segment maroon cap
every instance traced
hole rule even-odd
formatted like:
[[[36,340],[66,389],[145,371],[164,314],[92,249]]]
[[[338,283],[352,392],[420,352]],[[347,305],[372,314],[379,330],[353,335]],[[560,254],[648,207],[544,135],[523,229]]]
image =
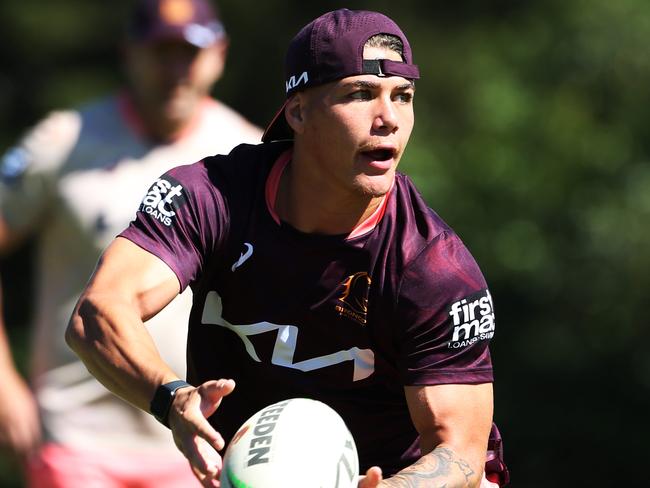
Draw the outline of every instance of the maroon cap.
[[[356,11],[345,9],[340,9],[322,15],[302,28],[290,43],[285,60],[285,84],[287,99],[296,92],[308,88],[351,76],[366,74],[374,74],[378,76],[400,76],[410,80],[419,79],[419,68],[412,63],[412,52],[407,38],[394,21],[380,13],[369,11]],[[403,44],[402,62],[385,59],[363,60],[364,45],[369,38],[378,34],[388,34],[398,37]],[[267,128],[262,138],[264,142],[279,140],[293,139],[293,133],[286,121],[283,105]]]
[[[216,9],[209,0],[138,0],[129,29],[129,36],[134,40],[147,42],[165,40],[181,40],[201,48],[210,46],[225,36],[225,30],[219,19]]]

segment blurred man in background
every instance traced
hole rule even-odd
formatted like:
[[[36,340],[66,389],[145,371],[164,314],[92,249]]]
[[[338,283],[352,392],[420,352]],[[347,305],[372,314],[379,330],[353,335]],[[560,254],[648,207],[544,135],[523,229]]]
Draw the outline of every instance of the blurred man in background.
[[[3,324],[0,318],[0,375],[3,379],[3,393],[0,397],[0,446],[25,461],[28,487],[192,486],[197,484],[185,458],[174,447],[170,432],[148,415],[112,395],[92,377],[64,341],[64,331],[74,305],[102,250],[129,222],[153,179],[175,165],[193,162],[211,154],[228,152],[236,143],[259,141],[261,131],[227,106],[208,95],[224,69],[228,40],[219,18],[209,0],[141,0],[133,12],[123,54],[128,84],[122,92],[77,109],[52,113],[32,129],[17,146],[8,150],[0,162],[0,252],[7,253],[29,235],[37,236],[36,293],[33,306],[35,319],[30,362],[31,383],[29,387],[15,368]],[[191,297],[184,293],[147,325],[162,355],[183,375],[187,324]],[[166,219],[168,208],[161,204],[156,210],[157,218]]]

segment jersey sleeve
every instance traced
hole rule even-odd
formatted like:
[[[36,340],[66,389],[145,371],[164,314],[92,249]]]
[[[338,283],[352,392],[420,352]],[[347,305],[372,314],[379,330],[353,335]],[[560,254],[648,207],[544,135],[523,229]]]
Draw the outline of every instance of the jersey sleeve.
[[[144,197],[139,207],[135,218],[119,236],[130,240],[142,248],[158,257],[168,265],[177,276],[182,290],[199,277],[200,272],[209,256],[217,252],[227,228],[227,209],[220,191],[210,182],[204,161],[190,165],[176,167],[155,180]]]
[[[397,316],[402,325],[401,330],[400,368],[404,385],[463,384],[475,384],[493,381],[492,366],[488,345],[494,334],[495,322],[493,301],[483,276],[472,256],[458,237],[451,232],[443,232],[430,243],[407,267],[402,278],[397,307]]]
[[[67,159],[78,138],[81,125],[79,113],[72,111],[61,111],[52,113],[30,130],[16,146],[8,149],[0,159],[0,214],[10,229],[14,232],[25,233],[36,228],[52,204],[57,195],[57,181],[60,169]]]

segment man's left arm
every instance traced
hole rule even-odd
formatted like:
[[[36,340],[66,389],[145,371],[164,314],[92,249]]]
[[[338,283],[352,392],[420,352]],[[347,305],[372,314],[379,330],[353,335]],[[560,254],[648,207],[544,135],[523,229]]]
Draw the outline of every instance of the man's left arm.
[[[492,425],[493,403],[492,383],[476,385],[466,385],[460,384],[405,387],[405,394],[413,422],[420,435],[420,444],[423,455],[417,462],[380,483],[379,488],[413,488],[418,487],[473,488],[481,486],[489,433]]]

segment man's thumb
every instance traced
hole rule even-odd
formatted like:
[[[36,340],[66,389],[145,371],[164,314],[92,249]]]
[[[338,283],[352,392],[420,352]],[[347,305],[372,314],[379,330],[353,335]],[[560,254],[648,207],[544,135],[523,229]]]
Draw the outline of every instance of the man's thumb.
[[[221,403],[222,398],[230,394],[235,389],[235,382],[231,379],[221,379],[219,380],[213,380],[205,382],[198,388],[201,398],[201,411],[206,417],[206,418],[213,414]]]

